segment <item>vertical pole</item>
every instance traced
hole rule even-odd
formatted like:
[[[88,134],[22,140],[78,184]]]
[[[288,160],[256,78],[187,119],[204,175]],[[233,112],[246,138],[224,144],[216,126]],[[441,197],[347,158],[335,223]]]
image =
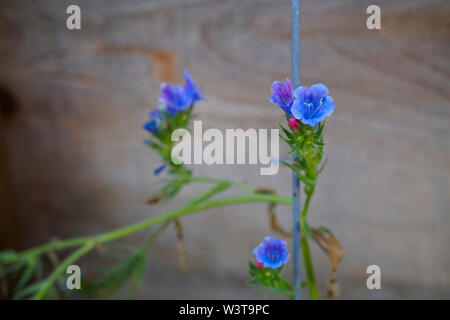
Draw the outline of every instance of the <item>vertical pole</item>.
[[[293,235],[293,255],[294,265],[293,270],[294,274],[294,278],[295,300],[302,300],[301,287],[301,257],[300,234],[300,182],[296,173],[292,172],[292,207]],[[292,64],[291,66],[292,70],[292,83],[295,90],[300,84],[300,0],[291,0],[291,21],[292,27],[291,44]]]

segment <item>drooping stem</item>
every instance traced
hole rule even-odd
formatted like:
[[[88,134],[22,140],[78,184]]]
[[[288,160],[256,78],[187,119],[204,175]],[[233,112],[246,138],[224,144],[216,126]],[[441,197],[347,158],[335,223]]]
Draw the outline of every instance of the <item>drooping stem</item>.
[[[252,195],[239,196],[221,199],[219,200],[203,203],[193,206],[186,207],[182,209],[169,212],[143,221],[111,232],[106,233],[96,238],[100,242],[109,242],[147,228],[158,223],[166,221],[196,212],[203,211],[216,207],[251,202],[272,202],[290,204],[291,202],[289,198],[279,196],[263,194],[250,194]]]
[[[99,242],[103,242],[105,234],[102,235],[78,237],[65,240],[60,240],[52,242],[23,251],[17,255],[17,259],[22,259],[28,256],[37,256],[49,251],[65,249],[80,246],[94,238]],[[255,197],[246,198],[236,197],[238,199],[223,199],[220,201],[213,202],[208,204],[210,209],[215,206],[229,205],[234,203],[233,201],[237,201],[236,203],[242,203],[255,201],[270,202],[273,198],[273,202],[280,203],[290,204],[290,198],[278,196],[269,195],[269,198],[262,194],[255,195],[257,196]],[[228,182],[232,185],[240,187],[253,193],[254,192],[253,188],[243,183],[227,180],[223,180],[212,178],[206,178],[192,177],[188,180],[195,182],[215,183]],[[197,206],[192,206],[188,213],[183,209],[165,214],[168,215],[175,212],[181,215],[188,214],[196,211]],[[140,225],[149,220],[153,219],[153,218],[145,220],[138,224],[138,228],[132,230],[141,230]],[[115,234],[115,230],[108,233],[109,237]],[[200,207],[199,211],[208,209],[209,208],[203,209]],[[130,234],[126,233],[123,236]],[[149,225],[150,227],[153,223]],[[154,218],[160,217],[158,216]]]
[[[267,194],[250,194],[250,195],[231,197],[199,204],[192,206],[188,206],[182,209],[169,212],[157,216],[119,229],[96,236],[71,239],[64,241],[58,241],[34,248],[19,254],[19,257],[23,258],[30,255],[38,255],[51,250],[54,250],[82,245],[62,262],[46,280],[43,285],[35,296],[35,299],[43,299],[52,285],[66,269],[72,263],[81,257],[93,248],[95,243],[104,243],[119,239],[145,229],[162,222],[166,222],[179,217],[196,212],[203,211],[216,207],[251,202],[262,202],[277,203],[289,205],[292,203],[290,198]]]
[[[252,202],[271,202],[289,205],[291,204],[291,199],[287,197],[267,194],[250,194],[250,195],[231,197],[199,204],[194,206],[187,207],[182,209],[168,212],[119,229],[95,236],[88,236],[56,241],[26,250],[18,254],[17,259],[23,259],[28,256],[37,256],[49,251],[71,248],[80,246],[94,239],[100,243],[107,242],[121,238],[145,229],[161,222],[168,221],[181,216],[222,206],[245,203]]]

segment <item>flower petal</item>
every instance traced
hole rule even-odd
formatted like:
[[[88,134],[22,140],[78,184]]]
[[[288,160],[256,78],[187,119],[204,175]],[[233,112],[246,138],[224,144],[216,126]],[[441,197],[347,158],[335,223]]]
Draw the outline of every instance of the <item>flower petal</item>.
[[[154,175],[157,175],[163,171],[166,167],[166,165],[164,164],[154,169]]]
[[[305,110],[306,111],[303,101],[300,99],[295,99],[291,108],[291,112],[293,116],[297,119],[304,119],[306,116]]]
[[[329,92],[328,88],[323,84],[322,83],[318,83],[311,86],[311,89],[318,98],[322,98],[327,96]]]
[[[191,101],[191,105],[197,101],[205,99],[204,98],[193,80],[193,79],[187,70],[185,70],[184,73],[185,83],[184,90],[184,94],[189,97],[190,97]]]
[[[314,127],[320,122],[324,120],[325,119],[325,115],[322,115],[317,117],[308,119],[301,119],[302,123],[310,125]]]
[[[312,92],[310,88],[302,86],[299,86],[294,92],[294,96],[299,99],[308,99],[312,94]]]
[[[295,99],[291,108],[291,112],[293,116],[297,119],[301,119],[302,118],[302,114],[300,110],[300,104],[299,100]]]
[[[333,99],[331,96],[327,96],[322,103],[323,113],[325,116],[329,116],[333,113],[335,106]]]

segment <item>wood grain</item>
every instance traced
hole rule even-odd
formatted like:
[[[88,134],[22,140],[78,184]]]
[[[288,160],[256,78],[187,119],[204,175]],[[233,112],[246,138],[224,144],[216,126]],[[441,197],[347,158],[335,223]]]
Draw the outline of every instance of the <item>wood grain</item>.
[[[146,134],[139,127],[146,119],[146,110],[156,107],[160,81],[180,82],[183,69],[188,69],[202,88],[207,100],[197,106],[198,117],[207,127],[228,128],[275,128],[282,114],[268,102],[270,83],[290,75],[290,24],[289,1],[259,0],[180,0],[78,1],[82,11],[82,31],[68,31],[65,25],[67,1],[0,0],[0,87],[18,102],[14,113],[3,117],[2,133],[15,202],[29,245],[63,237],[100,232],[156,214],[168,208],[178,208],[202,188],[188,189],[167,207],[147,207],[145,201],[160,185],[151,170],[159,164],[159,159],[141,143]],[[450,188],[450,109],[450,7],[448,1],[418,0],[377,1],[382,11],[382,30],[370,31],[365,27],[366,7],[374,1],[346,0],[306,1],[302,2],[302,81],[306,86],[321,81],[329,87],[337,107],[326,128],[329,161],[312,204],[311,223],[329,227],[344,246],[346,252],[338,272],[342,298],[449,298]],[[177,269],[176,237],[173,229],[164,234],[151,254],[147,274],[139,298],[261,298],[263,293],[246,286],[246,265],[252,248],[270,233],[265,206],[256,204],[220,209],[182,219],[189,270],[183,273]],[[260,177],[256,166],[193,167],[197,174],[236,178],[256,186],[266,185],[277,188],[280,194],[289,194],[289,172],[285,169],[273,177]],[[367,291],[365,269],[370,264],[380,265],[382,272],[382,291]],[[317,277],[324,284],[329,269],[325,255],[317,248],[313,248]],[[289,209],[278,208],[281,224],[289,226]]]

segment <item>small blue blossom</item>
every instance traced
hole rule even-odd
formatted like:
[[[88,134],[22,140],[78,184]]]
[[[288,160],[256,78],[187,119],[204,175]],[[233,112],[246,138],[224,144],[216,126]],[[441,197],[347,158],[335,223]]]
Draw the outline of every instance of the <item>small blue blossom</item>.
[[[174,115],[178,112],[186,109],[197,101],[203,99],[203,97],[199,89],[198,89],[189,73],[186,71],[184,72],[185,84],[184,88],[177,86],[173,86],[167,83],[162,83],[160,88],[161,94],[159,98],[160,102],[165,103],[169,114]]]
[[[154,175],[157,175],[163,171],[166,167],[166,165],[164,164],[154,169]]]
[[[306,87],[299,87],[294,92],[295,99],[292,106],[291,111],[293,115],[296,119],[301,119],[302,123],[315,126],[326,118],[324,117],[330,116],[334,110],[335,106],[334,102],[331,96],[328,96],[328,90],[326,86],[320,83],[314,85],[310,88]]]
[[[293,94],[291,81],[287,77],[285,83],[278,81],[274,81],[271,88],[272,95],[269,99],[271,103],[276,105],[283,109],[288,116],[292,116],[291,109],[294,100],[294,96]]]
[[[149,113],[150,121],[146,122],[142,127],[146,130],[156,135],[159,133],[163,119],[163,115],[161,111],[157,109],[149,111]]]
[[[184,73],[185,82],[184,91],[186,95],[191,97],[192,101],[191,100],[191,105],[200,100],[204,100],[204,98],[201,93],[200,91],[194,82],[191,76],[188,72],[189,71],[185,70]]]
[[[258,247],[253,250],[253,255],[258,262],[263,264],[265,268],[270,268],[275,269],[280,267],[288,262],[290,254],[287,250],[287,242],[283,240],[279,240],[272,237],[266,237],[262,243]]]

